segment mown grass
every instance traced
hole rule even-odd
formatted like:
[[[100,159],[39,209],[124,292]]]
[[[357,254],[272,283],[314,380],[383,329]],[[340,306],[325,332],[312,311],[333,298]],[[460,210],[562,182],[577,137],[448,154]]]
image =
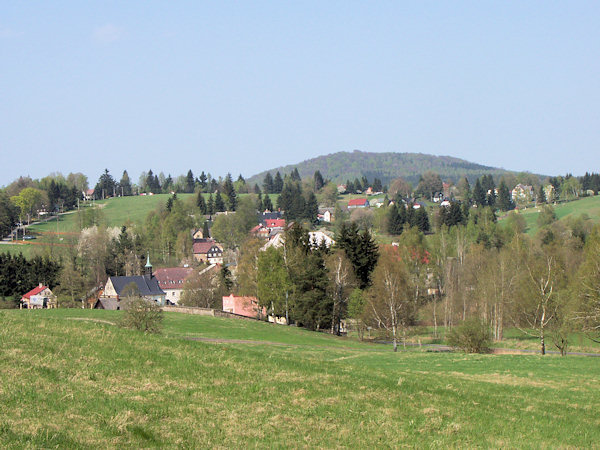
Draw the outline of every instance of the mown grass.
[[[481,356],[411,352],[394,353],[379,346],[355,343],[353,347],[334,344],[335,338],[271,326],[271,331],[229,319],[168,315],[163,336],[148,336],[107,324],[119,318],[119,312],[59,311],[0,311],[0,446],[6,448],[41,447],[77,448],[154,447],[345,447],[362,448],[410,446],[429,447],[594,447],[600,439],[600,420],[595,412],[600,405],[598,361],[594,358],[521,356]],[[245,339],[278,342],[282,345],[191,342],[180,336],[205,333],[225,337],[246,333]]]
[[[576,218],[586,213],[594,223],[600,222],[600,196],[594,196],[581,198],[570,202],[562,203],[553,206],[556,215],[559,220],[569,217]],[[526,232],[531,235],[536,234],[539,228],[537,224],[537,219],[542,207],[531,207],[519,212],[524,217],[526,225]]]

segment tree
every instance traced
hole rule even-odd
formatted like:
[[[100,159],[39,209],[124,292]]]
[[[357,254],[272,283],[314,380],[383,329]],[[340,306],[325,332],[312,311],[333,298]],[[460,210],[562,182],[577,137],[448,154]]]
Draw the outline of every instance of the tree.
[[[221,195],[220,191],[217,191],[216,196],[215,194],[214,208],[216,212],[223,212],[227,209]]]
[[[354,320],[356,324],[357,330],[359,334],[359,339],[362,340],[364,336],[364,331],[366,327],[365,316],[366,300],[362,290],[355,288],[351,293],[348,300],[348,317]]]
[[[303,217],[313,224],[317,222],[318,212],[318,203],[315,195],[312,191],[308,192],[305,204],[304,212]]]
[[[443,191],[443,184],[439,174],[432,171],[427,171],[421,175],[421,177],[417,190],[421,195],[429,199],[432,199],[434,194]]]
[[[482,207],[482,206],[486,206],[487,202],[486,194],[481,184],[479,179],[478,179],[473,189],[473,199],[477,206]]]
[[[573,318],[584,333],[594,342],[600,342],[600,227],[596,226],[588,238],[584,250],[584,258],[576,277],[571,282],[573,295],[575,302]]]
[[[185,192],[188,193],[193,193],[195,188],[195,179],[192,171],[188,170],[185,181]]]
[[[355,284],[353,269],[345,254],[342,250],[338,250],[327,256],[326,265],[330,278],[330,294],[333,301],[332,308],[331,333],[340,335],[340,326],[341,320],[345,318],[347,313],[348,299],[351,291]]]
[[[214,308],[218,302],[217,296],[218,278],[215,270],[206,270],[195,273],[186,279],[183,286],[182,295],[179,304],[185,306],[189,306],[205,308]]]
[[[31,217],[38,208],[40,208],[43,197],[42,191],[31,187],[29,187],[22,190],[17,196],[13,196],[11,200],[19,209],[20,213],[19,216],[22,223],[26,216],[29,224]]]
[[[469,203],[471,199],[471,188],[468,180],[467,177],[462,177],[457,184],[458,194],[460,198],[463,202]]]
[[[206,192],[207,184],[207,177],[203,170],[201,173],[201,174],[198,179],[200,187],[200,189],[202,192]]]
[[[348,225],[343,223],[335,237],[337,246],[344,251],[351,263],[360,288],[364,289],[370,285],[371,274],[375,267],[378,257],[378,247],[369,231],[365,230],[360,233],[356,224],[353,222]]]
[[[121,191],[121,195],[126,196],[131,196],[132,194],[132,189],[130,180],[128,175],[127,170],[124,170],[123,174],[119,183],[119,187]]]
[[[318,169],[314,174],[314,187],[315,191],[320,191],[324,185],[324,180],[320,171]]]
[[[212,216],[213,215],[215,214],[216,210],[214,200],[212,194],[212,192],[209,196],[209,199],[207,203],[207,213]]]
[[[460,349],[468,353],[486,353],[490,351],[491,338],[491,334],[487,325],[477,318],[470,318],[461,323],[458,327],[452,329],[448,334],[448,342],[450,346]]]
[[[269,194],[265,194],[265,196],[263,202],[263,210],[269,211],[273,211],[273,205]]]
[[[100,196],[100,198],[104,198],[108,196],[114,195],[116,192],[116,183],[113,177],[109,173],[108,169],[105,169],[105,171],[100,177],[97,184],[96,183],[95,189],[96,195]]]
[[[206,215],[208,212],[208,207],[203,195],[202,190],[200,190],[197,195],[196,201],[196,205],[200,211],[201,215]]]
[[[263,185],[263,189],[266,194],[274,193],[274,181],[272,175],[268,171],[264,178]]]
[[[400,329],[405,331],[414,313],[412,298],[410,294],[408,270],[397,249],[393,247],[383,249],[373,274],[373,284],[369,291],[368,299],[371,312],[378,323],[392,334],[393,348],[396,353]]]
[[[498,191],[498,204],[499,208],[503,211],[509,211],[514,209],[514,205],[511,194],[503,179],[502,179],[499,186]]]
[[[557,292],[563,279],[564,271],[552,250],[547,248],[536,249],[531,248],[523,254],[523,262],[524,273],[519,287],[520,293],[519,301],[514,305],[516,316],[516,325],[524,332],[531,335],[536,335],[540,341],[540,349],[543,356],[546,352],[545,335],[548,327],[554,319],[559,305]],[[527,330],[520,325],[527,325]],[[535,334],[528,330],[534,330]]]
[[[223,190],[228,199],[229,207],[229,211],[235,211],[237,206],[237,198],[234,186],[233,187],[232,177],[230,173],[228,173],[225,179],[223,186]]]
[[[8,196],[4,191],[0,191],[0,237],[3,237],[7,235],[11,232],[13,227],[17,220],[19,213],[20,208],[11,202]]]
[[[121,327],[133,329],[146,333],[156,334],[161,333],[162,329],[163,314],[162,310],[155,302],[147,300],[139,296],[139,290],[137,295],[132,289],[124,300],[124,314],[120,323]],[[127,290],[128,286],[123,289]]]
[[[300,182],[301,180],[297,167],[295,167],[292,171],[290,175],[290,179],[293,181],[297,181]]]
[[[80,297],[85,294],[85,280],[82,274],[78,271],[72,258],[68,258],[62,268],[59,277],[59,282],[62,290],[63,290],[69,294],[73,303],[76,297]],[[82,301],[82,308],[85,305]]]
[[[270,247],[266,251],[258,253],[257,264],[257,293],[259,305],[265,307],[275,316],[285,316],[288,325],[289,323],[289,300],[293,287],[284,255],[285,249],[277,249]]]
[[[281,175],[279,171],[278,171],[275,176],[273,184],[273,193],[281,193],[284,185],[284,182]]]
[[[396,178],[398,179],[393,180],[389,187],[389,191],[390,195],[396,197],[400,196],[405,198],[410,196],[412,192],[412,185],[407,181],[401,178]]]
[[[389,208],[388,217],[388,233],[392,235],[399,235],[402,233],[404,226],[404,216],[400,214],[396,204],[392,204]],[[405,208],[402,204],[399,208]]]

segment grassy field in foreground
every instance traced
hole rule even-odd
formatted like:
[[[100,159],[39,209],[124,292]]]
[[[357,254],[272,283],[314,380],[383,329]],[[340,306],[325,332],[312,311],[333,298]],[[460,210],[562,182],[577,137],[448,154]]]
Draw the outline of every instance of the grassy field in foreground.
[[[495,356],[409,352],[394,353],[380,346],[355,343],[305,331],[232,320],[167,314],[164,336],[148,336],[111,325],[119,316],[119,312],[59,310],[55,311],[8,311],[0,313],[0,448],[44,447],[75,448],[154,447],[392,447],[407,446],[430,447],[593,447],[600,441],[600,420],[595,412],[600,406],[598,359],[581,357]],[[185,335],[226,337],[233,336],[256,341],[278,342],[282,345],[192,342],[181,338]]]

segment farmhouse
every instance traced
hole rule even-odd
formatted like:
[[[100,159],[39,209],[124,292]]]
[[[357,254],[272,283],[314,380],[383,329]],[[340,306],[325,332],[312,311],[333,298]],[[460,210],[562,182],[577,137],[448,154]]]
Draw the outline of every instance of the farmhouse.
[[[511,193],[512,199],[515,202],[527,202],[532,200],[534,196],[533,187],[529,185],[517,184]]]
[[[356,199],[351,199],[348,204],[348,208],[350,209],[359,208],[364,208],[369,207],[369,201],[365,198],[360,198]]]
[[[193,255],[195,260],[199,262],[207,262],[211,264],[223,264],[223,250],[222,246],[215,241],[211,239],[203,239],[194,241],[193,246]]]
[[[159,287],[166,293],[165,298],[166,304],[172,304],[177,305],[181,296],[185,280],[192,274],[194,270],[188,267],[177,267],[173,268],[165,268],[157,269],[154,275],[158,281]]]
[[[33,309],[56,308],[56,297],[48,287],[41,284],[41,283],[36,287],[23,295],[20,301],[20,308]]]

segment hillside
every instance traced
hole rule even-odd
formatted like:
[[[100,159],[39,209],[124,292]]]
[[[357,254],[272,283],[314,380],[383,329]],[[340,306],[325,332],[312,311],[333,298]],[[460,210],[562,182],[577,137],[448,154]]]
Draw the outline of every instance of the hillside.
[[[374,153],[355,150],[351,152],[340,152],[326,155],[304,161],[300,163],[271,169],[255,175],[248,179],[248,183],[261,185],[267,172],[273,175],[278,171],[283,175],[290,173],[296,168],[302,178],[313,176],[315,171],[319,170],[324,178],[338,182],[342,182],[365,176],[371,181],[375,178],[380,178],[385,185],[399,176],[414,184],[418,183],[420,174],[428,170],[438,172],[444,181],[449,180],[455,182],[461,177],[466,175],[472,183],[479,177],[484,174],[500,175],[509,172],[503,169],[495,168],[474,163],[448,156],[437,156],[418,153]]]
[[[167,314],[164,336],[146,335],[113,326],[123,312],[86,310],[0,311],[0,374],[0,448],[108,448],[203,447],[236,448],[263,447],[360,448],[385,447],[593,447],[600,440],[600,429],[594,411],[600,406],[596,358],[489,355],[439,354],[416,351],[392,353],[388,347],[358,343],[297,329],[247,321]],[[205,334],[220,341],[190,341],[182,336],[201,336]],[[229,340],[237,334],[226,331],[233,326],[245,341]]]

